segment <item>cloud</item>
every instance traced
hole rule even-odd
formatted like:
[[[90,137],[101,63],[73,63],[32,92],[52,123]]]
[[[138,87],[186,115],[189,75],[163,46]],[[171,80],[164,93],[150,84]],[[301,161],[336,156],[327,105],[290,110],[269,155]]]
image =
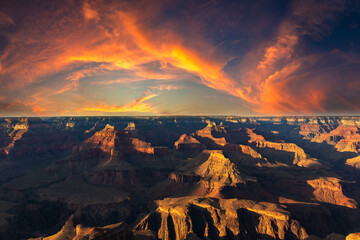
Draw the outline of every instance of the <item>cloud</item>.
[[[253,8],[259,8],[258,4],[236,8],[226,2],[196,3],[161,0],[154,4],[150,1],[126,1],[117,2],[65,0],[46,3],[40,1],[35,4],[22,16],[0,15],[0,22],[15,27],[10,31],[5,31],[6,45],[0,53],[0,95],[6,95],[10,102],[21,92],[21,102],[36,114],[55,113],[60,111],[77,112],[87,111],[94,112],[134,112],[166,112],[141,99],[130,103],[111,104],[112,101],[95,103],[94,107],[88,106],[90,91],[107,89],[119,85],[142,84],[147,81],[148,94],[178,89],[174,81],[196,81],[208,87],[243,100],[243,104],[258,113],[269,114],[303,113],[337,111],[343,109],[357,111],[358,96],[355,76],[359,76],[359,56],[340,51],[336,53],[321,52],[311,53],[304,51],[304,39],[309,38],[319,42],[324,35],[331,33],[332,25],[348,7],[343,1],[292,1],[286,14],[274,24],[268,23],[269,13],[265,9],[257,13],[258,19],[251,18]],[[67,106],[60,105],[59,101],[72,97],[78,101]],[[340,82],[345,88],[342,94],[335,92]],[[159,85],[152,80],[161,80],[172,83]],[[262,31],[272,26],[267,36]],[[226,71],[231,64],[236,71]],[[329,67],[322,66],[320,62],[327,62]],[[337,59],[341,59],[341,63],[333,64]],[[236,39],[232,39],[231,32],[236,35]],[[12,12],[18,11],[14,4]]]
[[[92,9],[90,4],[88,2],[84,2],[83,6],[83,10],[84,18],[87,20],[94,19],[98,19],[99,17],[99,16],[96,10]]]
[[[359,64],[355,64],[354,59],[344,58],[345,53],[327,53],[305,54],[302,50],[302,41],[307,34],[318,40],[330,29],[330,21],[336,18],[336,14],[344,10],[344,1],[295,1],[293,5],[293,11],[291,15],[283,20],[273,38],[261,47],[250,51],[244,61],[249,61],[245,68],[242,81],[243,93],[243,98],[252,103],[253,109],[257,112],[265,114],[301,114],[335,112],[357,110],[358,108],[342,99],[345,91],[353,94],[360,89],[345,87],[347,83],[358,81],[349,76],[359,76]],[[342,59],[343,63],[335,65],[330,62],[337,59]],[[339,85],[344,88],[344,92],[338,92]],[[328,67],[320,66],[323,62],[328,62]],[[342,70],[346,67],[350,68],[350,73]],[[356,55],[355,59],[360,58]]]
[[[179,86],[169,85],[159,85],[157,86],[153,86],[149,88],[152,90],[156,90],[160,91],[167,90],[167,91],[174,90],[182,89],[184,87]]]
[[[146,13],[143,17],[138,10],[130,9],[126,11],[115,4],[110,11],[105,11],[106,6],[95,3],[83,2],[82,9],[85,21],[76,16],[76,10],[68,6],[63,6],[53,13],[45,13],[41,11],[37,16],[30,16],[19,31],[10,36],[10,44],[0,58],[3,69],[0,74],[2,78],[1,84],[6,88],[11,89],[24,88],[28,85],[40,85],[55,74],[65,73],[63,80],[57,84],[59,88],[49,93],[47,88],[43,88],[41,97],[45,99],[54,95],[62,94],[79,88],[79,80],[87,77],[105,74],[109,72],[128,70],[134,77],[110,81],[99,81],[95,84],[108,84],[153,79],[171,80],[180,79],[186,72],[197,75],[206,86],[237,95],[233,90],[234,81],[221,70],[226,62],[219,56],[210,57],[196,49],[188,46],[183,43],[192,39],[185,39],[171,28],[150,27],[146,25]],[[152,62],[158,62],[162,64],[158,70],[148,69],[144,65]],[[60,23],[56,25],[48,18],[56,20],[53,16],[68,16],[61,19]],[[214,48],[204,38],[202,44]],[[98,67],[90,66],[98,63]],[[88,20],[98,20],[92,23]]]
[[[15,23],[11,17],[2,12],[0,12],[0,26],[5,26],[5,27],[13,25],[15,25]]]
[[[159,95],[155,94],[149,94],[151,95],[146,95],[132,102],[122,106],[102,104],[94,104],[94,106],[86,107],[79,109],[80,112],[88,112],[107,113],[129,113],[133,112],[144,113],[159,113],[159,112],[158,108],[154,106],[150,103],[145,102]]]
[[[43,114],[49,110],[46,109],[41,107],[36,105],[37,106],[33,106],[32,108],[32,112],[38,115],[39,115]]]

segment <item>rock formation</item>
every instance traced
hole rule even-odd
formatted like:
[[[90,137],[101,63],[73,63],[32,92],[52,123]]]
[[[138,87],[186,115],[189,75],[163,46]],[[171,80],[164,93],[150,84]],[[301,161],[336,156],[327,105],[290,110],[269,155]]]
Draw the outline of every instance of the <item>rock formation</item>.
[[[359,231],[360,213],[357,204],[360,200],[358,143],[359,137],[360,117],[262,117],[258,118],[210,116],[194,117],[181,116],[127,117],[103,117],[7,118],[0,119],[0,239],[26,239],[30,237],[49,236],[44,239],[255,239],[308,239],[343,239],[353,237]],[[131,229],[124,224],[109,225],[120,221],[128,223]],[[76,216],[76,221],[69,216]]]
[[[360,144],[360,138],[359,129],[357,126],[351,125],[342,124],[333,129],[329,130],[331,131],[326,131],[318,126],[319,129],[316,129],[315,125],[312,129],[308,129],[308,131],[301,130],[303,131],[298,132],[303,135],[308,139],[309,139],[313,142],[321,143],[325,142],[331,145],[334,145],[336,149],[340,152],[355,152],[355,153],[359,152]],[[303,125],[301,129],[306,129]]]
[[[224,156],[222,150],[204,150],[199,156],[193,159],[189,159],[186,163],[170,175],[170,180],[180,183],[194,181],[195,186],[191,195],[215,197],[221,197],[221,190],[225,187],[236,187],[240,184],[245,184],[251,178],[243,177],[234,163]]]
[[[206,139],[207,139],[213,142],[212,144],[210,143],[212,142],[208,143],[208,144],[212,145],[215,144],[221,146],[225,146],[226,144],[227,143],[225,138],[223,137],[217,138],[212,135],[213,130],[218,131],[218,128],[215,123],[211,122],[208,122],[208,125],[204,128],[200,130],[197,130],[195,134],[197,138]]]
[[[174,143],[174,147],[177,149],[184,150],[201,150],[202,147],[200,142],[191,135],[188,135],[184,134],[180,136],[179,140],[178,140]]]
[[[85,151],[101,150],[103,152],[111,155],[113,149],[121,152],[126,155],[131,154],[143,153],[144,154],[154,154],[154,149],[151,144],[136,138],[132,137],[130,133],[126,131],[121,131],[117,130],[112,126],[108,124],[102,130],[97,132],[91,137],[82,143],[79,147],[78,152]]]
[[[181,198],[168,198],[157,201],[158,208],[147,216],[137,225],[136,229],[156,232],[158,238],[166,240],[171,239],[197,239],[217,239],[221,238],[252,239],[265,238],[263,237],[278,239],[306,239],[308,236],[305,229],[295,220],[291,219],[291,214],[284,208],[278,205],[267,203],[257,202],[246,200],[186,197]]]
[[[249,143],[254,145],[259,148],[268,148],[277,150],[282,151],[290,152],[294,154],[293,164],[297,165],[301,167],[306,167],[321,166],[321,164],[314,158],[312,158],[306,154],[302,148],[293,143],[277,142],[266,141],[264,137],[255,133],[252,129],[247,129],[247,132],[250,138]]]
[[[308,184],[315,189],[313,193],[316,200],[321,202],[325,202],[342,206],[345,206],[351,208],[356,208],[357,204],[355,200],[347,197],[343,194],[342,188],[340,184],[340,179],[327,177],[328,178],[321,178],[307,181]]]
[[[70,239],[77,240],[93,240],[108,239],[125,240],[129,240],[133,239],[133,235],[129,228],[127,224],[122,222],[115,224],[110,225],[103,227],[86,227],[79,224],[75,225],[72,216],[64,225],[61,230],[57,233],[51,236],[46,237],[34,238],[28,240],[66,240]]]
[[[353,158],[347,159],[345,164],[353,167],[357,169],[360,169],[360,156],[358,156]]]
[[[353,233],[349,234],[346,238],[346,240],[360,240],[360,233]]]

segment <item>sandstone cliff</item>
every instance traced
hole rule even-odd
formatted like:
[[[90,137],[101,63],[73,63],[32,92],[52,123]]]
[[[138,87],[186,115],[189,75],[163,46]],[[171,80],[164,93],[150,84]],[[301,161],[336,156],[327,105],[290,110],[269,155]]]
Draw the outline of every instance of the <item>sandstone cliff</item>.
[[[360,169],[360,156],[356,156],[356,157],[348,159],[347,159],[345,164],[353,167],[357,169]]]
[[[296,221],[292,219],[290,213],[284,208],[275,204],[260,202],[256,202],[248,200],[230,199],[202,198],[190,197],[183,197],[181,198],[168,198],[157,201],[158,208],[147,216],[137,225],[136,229],[141,230],[154,231],[159,239],[175,239],[179,240],[186,239],[228,239],[232,238],[237,239],[256,239],[263,238],[286,239],[306,239],[308,236],[304,228]]]
[[[353,233],[349,234],[346,238],[346,240],[360,240],[360,233]]]
[[[141,153],[146,154],[154,154],[154,149],[151,144],[141,140],[137,138],[132,137],[128,131],[121,131],[117,130],[112,126],[108,124],[105,128],[100,131],[96,132],[93,136],[83,142],[76,151],[80,152],[83,151],[90,151],[99,150],[110,155],[113,148],[125,154],[137,154]]]
[[[267,141],[264,137],[260,135],[255,133],[252,129],[247,129],[247,132],[250,138],[249,143],[254,145],[259,148],[268,148],[277,150],[282,151],[290,152],[294,154],[293,164],[302,167],[318,167],[322,165],[314,158],[312,158],[306,154],[302,148],[293,143],[279,142],[275,142]]]
[[[315,189],[313,193],[314,197],[317,201],[329,203],[334,204],[351,208],[356,208],[357,204],[355,200],[347,197],[343,194],[342,187],[340,183],[342,181],[338,180],[340,179],[327,177],[328,178],[321,178],[307,181],[308,184]]]
[[[224,156],[222,150],[205,150],[197,157],[189,160],[170,175],[170,180],[180,183],[183,181],[189,182],[190,181],[194,181],[195,187],[191,195],[219,197],[221,196],[221,190],[225,187],[236,187],[240,184],[244,184],[251,179],[241,176],[240,172],[234,163]]]
[[[200,142],[191,135],[182,134],[179,139],[174,143],[174,147],[177,149],[184,150],[190,149],[191,150],[201,150],[202,147]]]
[[[314,124],[310,130],[309,127],[306,131],[306,126],[301,126],[300,134],[305,136],[306,139],[310,139],[312,142],[321,143],[325,142],[331,145],[334,145],[336,149],[340,152],[359,152],[360,144],[360,136],[358,127],[351,124],[339,124],[335,129],[329,128],[330,130],[326,131],[319,126]]]
[[[211,122],[208,122],[208,125],[204,128],[200,130],[197,130],[195,134],[196,137],[199,138],[206,140],[207,139],[213,142],[213,144],[209,143],[208,144],[208,145],[212,145],[215,144],[219,146],[225,146],[227,142],[226,141],[225,137],[222,137],[218,138],[213,136],[212,133],[214,131],[219,131],[219,127],[217,127],[215,123]]]

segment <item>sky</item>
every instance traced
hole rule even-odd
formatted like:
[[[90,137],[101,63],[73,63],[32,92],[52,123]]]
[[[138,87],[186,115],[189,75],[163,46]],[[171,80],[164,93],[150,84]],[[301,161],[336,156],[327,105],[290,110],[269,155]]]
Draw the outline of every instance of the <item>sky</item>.
[[[360,115],[360,0],[302,0],[296,1],[274,0],[214,0],[210,1],[156,0],[65,0],[61,1],[29,0],[0,0],[0,116],[49,116],[114,115],[231,115],[251,116],[282,115],[326,115],[341,114]]]

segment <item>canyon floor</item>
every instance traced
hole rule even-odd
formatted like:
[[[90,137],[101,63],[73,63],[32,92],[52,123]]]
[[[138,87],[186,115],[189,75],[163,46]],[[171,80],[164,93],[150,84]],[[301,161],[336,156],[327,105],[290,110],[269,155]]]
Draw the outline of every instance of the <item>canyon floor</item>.
[[[197,117],[176,116],[172,117],[65,117],[43,118],[0,118],[0,239],[44,239],[48,240],[83,239],[233,239],[348,239],[360,239],[360,117],[266,117],[250,118],[230,116],[202,116]]]

